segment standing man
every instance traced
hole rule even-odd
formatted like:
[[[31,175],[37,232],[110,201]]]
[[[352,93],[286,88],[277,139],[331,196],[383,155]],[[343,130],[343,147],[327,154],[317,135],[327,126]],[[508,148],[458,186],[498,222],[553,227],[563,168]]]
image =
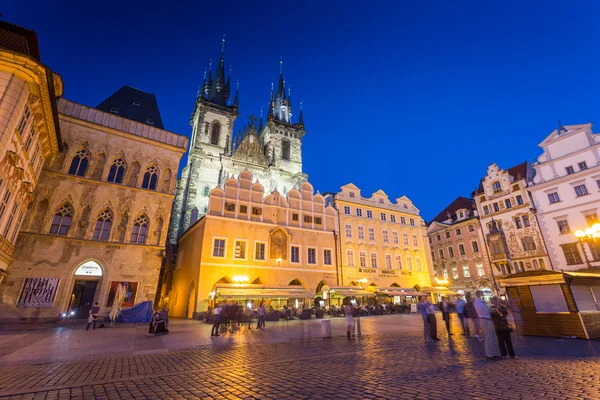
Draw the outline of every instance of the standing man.
[[[439,305],[439,308],[442,313],[442,317],[445,323],[446,328],[448,335],[449,336],[453,335],[450,330],[450,314],[452,310],[451,309],[451,303],[449,303],[445,297],[444,297]]]
[[[430,329],[430,338],[435,341],[437,341],[442,340],[437,337],[437,322],[435,314],[435,310],[434,305],[430,303],[430,305],[426,308]]]
[[[222,309],[218,303],[213,311],[213,313],[214,323],[211,332],[211,337],[214,336],[220,336],[219,333],[219,329],[221,321],[221,317]]]
[[[258,308],[258,322],[257,329],[264,329],[265,325],[265,308],[263,303],[261,302]]]
[[[455,306],[460,323],[463,331],[462,335],[468,335],[468,329],[465,328],[465,324],[463,312],[464,311],[464,307],[466,303],[463,299],[459,297],[455,302]]]
[[[496,336],[494,324],[491,318],[490,312],[486,303],[482,299],[483,291],[477,291],[476,294],[477,297],[473,303],[480,321],[480,325],[484,333],[486,359],[491,360],[496,360],[500,358],[497,354],[497,336]]]
[[[89,330],[90,325],[93,321],[93,330],[97,329],[96,328],[96,320],[97,320],[100,309],[99,304],[97,301],[92,307],[89,312],[88,324],[87,325],[86,330]]]
[[[430,326],[427,309],[432,304],[426,300],[426,296],[421,296],[420,301],[417,305],[417,309],[420,313],[422,317],[424,325],[424,342],[431,342],[434,340],[430,336]]]
[[[465,297],[466,297],[466,304],[463,313],[467,313],[466,317],[472,322],[472,328],[471,332],[473,333],[474,338],[481,342],[481,341],[485,340],[480,336],[480,324],[479,317],[472,298],[471,293],[467,293]]]
[[[498,297],[494,296],[491,301],[493,305],[490,309],[490,313],[493,321],[502,358],[507,358],[508,354],[512,359],[517,358],[514,351],[512,343],[511,334],[513,330],[512,326],[508,322],[507,317],[508,313],[508,309],[503,305]]]

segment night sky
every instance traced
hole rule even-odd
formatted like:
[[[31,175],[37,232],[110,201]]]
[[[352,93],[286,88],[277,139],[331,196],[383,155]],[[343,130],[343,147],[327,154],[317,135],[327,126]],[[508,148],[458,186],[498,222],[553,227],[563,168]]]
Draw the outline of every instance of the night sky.
[[[225,59],[227,69],[232,65],[232,82],[240,80],[240,113],[235,130],[242,128],[248,114],[259,114],[262,105],[266,117],[271,81],[277,83],[280,56],[283,60],[286,83],[291,86],[295,123],[302,99],[307,132],[303,144],[304,171],[319,192],[337,191],[349,181],[361,188],[364,197],[381,188],[393,199],[407,194],[426,219],[433,217],[458,195],[469,196],[492,162],[506,169],[525,160],[534,161],[541,153],[537,145],[561,122],[566,125],[598,121],[599,90],[600,4],[594,1],[520,1],[516,2],[458,1],[273,1],[193,1],[97,1],[7,1],[0,10],[3,20],[30,28],[38,32],[43,61],[64,78],[66,99],[94,106],[125,84],[156,94],[166,130],[190,136],[189,120],[208,59],[218,60],[222,36],[226,34]]]

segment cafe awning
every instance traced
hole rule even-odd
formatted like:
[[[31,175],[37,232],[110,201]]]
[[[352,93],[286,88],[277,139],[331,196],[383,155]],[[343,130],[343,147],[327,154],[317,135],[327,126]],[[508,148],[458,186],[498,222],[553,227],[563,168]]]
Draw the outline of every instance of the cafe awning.
[[[359,286],[331,286],[329,292],[331,295],[335,295],[343,297],[364,297],[362,296],[370,297],[374,297],[376,293],[370,292]]]
[[[414,297],[423,296],[427,296],[427,294],[419,292],[411,291],[391,290],[379,289],[375,292],[380,295],[397,296],[405,296],[403,297],[410,296]]]
[[[421,290],[426,293],[435,293],[443,295],[458,295],[458,293],[447,288],[448,287],[439,286],[435,286],[433,287],[422,287]]]
[[[225,284],[219,284],[215,289],[218,298],[237,298],[244,299],[267,298],[309,298],[313,296],[301,286],[297,285],[287,286],[274,286],[249,284],[245,285]]]

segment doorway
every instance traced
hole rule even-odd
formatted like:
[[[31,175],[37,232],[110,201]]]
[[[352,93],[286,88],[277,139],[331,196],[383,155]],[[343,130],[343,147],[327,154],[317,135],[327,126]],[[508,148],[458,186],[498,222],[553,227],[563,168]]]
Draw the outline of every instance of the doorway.
[[[87,318],[93,303],[98,281],[76,280],[71,297],[71,302],[69,308],[69,312],[74,312],[73,318]]]

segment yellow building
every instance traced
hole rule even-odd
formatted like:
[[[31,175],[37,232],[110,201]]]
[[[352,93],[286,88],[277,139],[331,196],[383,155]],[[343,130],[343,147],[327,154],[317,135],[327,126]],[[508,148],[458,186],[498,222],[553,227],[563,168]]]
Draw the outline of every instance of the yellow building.
[[[403,196],[392,203],[382,190],[377,191],[369,198],[362,197],[359,188],[352,184],[342,186],[340,192],[334,195],[327,195],[327,203],[332,202],[339,214],[341,255],[340,285],[360,285],[383,295],[387,292],[394,302],[403,301],[399,293],[430,287],[429,269],[431,264],[428,239],[424,222],[419,215],[419,211],[407,197]]]
[[[289,191],[286,197],[276,191],[265,196],[264,188],[247,170],[240,173],[237,179],[232,177],[226,181],[224,188],[219,186],[210,192],[208,213],[193,223],[179,239],[177,259],[172,274],[171,287],[165,290],[171,316],[192,317],[195,312],[206,311],[213,301],[231,300],[249,302],[256,308],[259,301],[264,301],[274,306],[312,304],[312,299],[321,294],[326,286],[337,284],[335,244],[336,213],[332,207],[327,207],[323,196],[313,193],[313,187],[307,182]]]

